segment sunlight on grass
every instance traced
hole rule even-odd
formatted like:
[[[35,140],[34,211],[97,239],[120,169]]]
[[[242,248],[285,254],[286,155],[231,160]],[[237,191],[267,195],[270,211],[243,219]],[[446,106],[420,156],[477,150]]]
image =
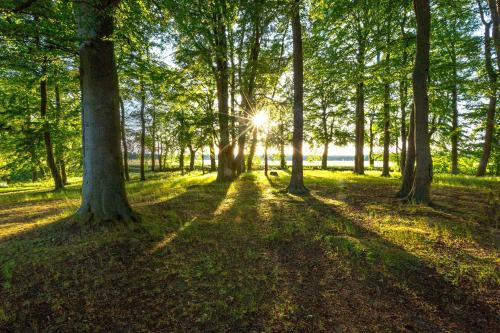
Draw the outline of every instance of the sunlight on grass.
[[[183,224],[178,230],[167,235],[164,239],[159,242],[150,250],[149,254],[153,254],[161,250],[167,246],[170,243],[182,232],[192,224],[196,219],[196,217],[195,217]]]

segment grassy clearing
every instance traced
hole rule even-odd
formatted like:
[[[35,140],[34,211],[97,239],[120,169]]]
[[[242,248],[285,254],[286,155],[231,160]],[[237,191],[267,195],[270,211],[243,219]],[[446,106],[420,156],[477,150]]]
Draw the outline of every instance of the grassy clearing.
[[[396,178],[382,179],[375,173],[357,177],[348,172],[306,171],[306,184],[312,192],[303,198],[283,193],[289,175],[281,171],[278,177],[266,178],[261,172],[245,175],[231,184],[214,184],[214,174],[200,175],[159,174],[145,182],[133,181],[127,185],[132,206],[144,216],[140,228],[132,229],[117,226],[100,230],[74,230],[67,227],[67,219],[80,203],[78,183],[58,194],[41,187],[0,193],[0,331],[160,331],[357,332],[378,331],[427,332],[448,331],[459,332],[494,331],[499,323],[500,299],[500,232],[498,228],[498,178],[482,179],[436,175],[433,193],[434,207],[405,205],[393,197],[399,182]]]

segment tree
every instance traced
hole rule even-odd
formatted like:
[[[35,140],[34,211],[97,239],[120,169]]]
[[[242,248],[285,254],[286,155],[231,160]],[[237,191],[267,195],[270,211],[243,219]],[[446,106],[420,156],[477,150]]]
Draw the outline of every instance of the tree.
[[[293,113],[294,117],[293,132],[293,158],[292,171],[290,183],[287,189],[289,193],[298,194],[303,194],[307,192],[303,180],[303,157],[302,153],[303,135],[303,60],[302,37],[302,30],[300,16],[300,0],[294,0],[292,7],[292,19],[291,17],[293,40],[293,74],[294,98]]]
[[[415,139],[416,167],[414,181],[412,190],[410,194],[411,200],[417,203],[429,204],[431,199],[430,196],[430,189],[432,178],[432,158],[430,152],[429,121],[429,104],[427,88],[429,71],[430,56],[430,40],[431,18],[430,5],[429,0],[414,0],[414,7],[417,25],[417,43],[415,63],[413,74],[413,89],[415,108]]]
[[[492,148],[492,142],[494,134],[495,118],[497,103],[497,87],[498,73],[493,66],[491,44],[491,27],[493,22],[493,35],[497,53],[498,68],[500,68],[500,49],[498,41],[500,37],[498,31],[498,15],[499,17],[498,9],[493,0],[488,0],[491,18],[491,21],[487,21],[485,17],[482,1],[477,0],[478,5],[482,22],[484,26],[484,41],[485,63],[486,70],[490,84],[488,93],[489,101],[486,119],[486,126],[481,158],[477,172],[477,176],[483,176],[485,175]]]
[[[83,159],[84,169],[82,188],[82,202],[77,214],[77,218],[83,221],[96,224],[117,220],[128,222],[137,220],[137,216],[130,207],[126,194],[123,173],[123,162],[120,143],[119,87],[114,52],[114,43],[111,37],[113,30],[113,18],[112,13],[119,1],[92,0],[73,4],[78,26],[78,35],[81,41],[80,53],[80,73],[82,100]]]

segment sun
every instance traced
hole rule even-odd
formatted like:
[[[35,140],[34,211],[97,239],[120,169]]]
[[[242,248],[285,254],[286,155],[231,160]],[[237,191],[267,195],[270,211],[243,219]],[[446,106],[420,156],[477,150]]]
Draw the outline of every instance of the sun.
[[[267,113],[263,111],[259,111],[259,112],[252,116],[252,123],[254,127],[259,128],[261,128],[265,126],[268,122],[268,118]]]

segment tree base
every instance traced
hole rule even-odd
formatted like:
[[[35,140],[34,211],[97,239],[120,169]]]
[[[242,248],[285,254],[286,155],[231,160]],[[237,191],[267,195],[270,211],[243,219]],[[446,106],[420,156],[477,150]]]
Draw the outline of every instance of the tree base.
[[[75,224],[80,224],[90,226],[104,225],[119,224],[123,224],[130,225],[135,224],[141,221],[141,219],[139,215],[131,209],[131,207],[127,205],[122,206],[120,209],[116,209],[112,211],[100,212],[93,211],[90,205],[82,205],[73,217],[71,222]]]
[[[291,194],[298,195],[305,195],[309,193],[309,190],[303,185],[290,185],[286,188],[286,192]]]

